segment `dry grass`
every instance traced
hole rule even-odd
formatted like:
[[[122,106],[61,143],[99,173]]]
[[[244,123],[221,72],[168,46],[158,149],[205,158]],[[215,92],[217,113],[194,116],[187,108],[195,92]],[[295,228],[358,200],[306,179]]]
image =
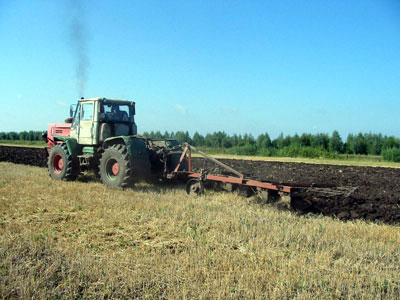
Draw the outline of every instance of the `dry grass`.
[[[0,164],[0,298],[35,298],[96,299],[100,298],[201,299],[288,299],[398,299],[400,292],[400,227],[366,223],[361,221],[344,223],[334,219],[315,216],[299,216],[255,203],[234,194],[208,192],[206,196],[194,199],[186,196],[181,188],[156,187],[144,184],[138,185],[132,190],[110,190],[95,182],[62,182],[50,180],[45,169],[4,163]]]
[[[49,145],[44,141],[29,141],[11,140],[0,140],[0,146],[11,146],[24,147],[39,148],[43,148]]]

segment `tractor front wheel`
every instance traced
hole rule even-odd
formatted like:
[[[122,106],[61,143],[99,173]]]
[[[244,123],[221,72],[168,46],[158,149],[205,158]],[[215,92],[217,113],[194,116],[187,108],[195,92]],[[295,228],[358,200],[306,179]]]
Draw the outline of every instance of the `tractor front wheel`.
[[[126,149],[125,145],[120,144],[116,144],[106,149],[102,155],[99,166],[100,174],[101,181],[108,187],[113,188],[124,188],[128,186],[130,182],[130,175],[131,169],[129,156]]]
[[[48,159],[48,170],[49,174],[52,179],[68,181],[75,180],[77,176],[79,167],[76,163],[76,159],[71,155],[70,155],[66,144],[57,144],[52,147]]]

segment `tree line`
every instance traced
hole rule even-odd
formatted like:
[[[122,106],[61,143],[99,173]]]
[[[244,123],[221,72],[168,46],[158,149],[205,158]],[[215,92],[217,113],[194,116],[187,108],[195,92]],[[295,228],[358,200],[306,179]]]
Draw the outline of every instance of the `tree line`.
[[[24,141],[39,141],[43,140],[42,135],[45,131],[22,131],[20,132],[0,132],[0,140],[8,140],[13,141],[17,140]]]
[[[224,132],[219,131],[203,135],[197,132],[191,135],[187,131],[167,132],[162,133],[159,131],[143,132],[143,135],[152,138],[172,138],[181,143],[187,142],[197,147],[207,148],[214,151],[228,154],[243,155],[278,156],[317,158],[315,157],[337,158],[344,154],[355,155],[367,155],[382,156],[384,160],[400,162],[400,139],[395,137],[380,134],[368,133],[349,134],[344,141],[336,129],[331,135],[324,133],[311,134],[307,133],[290,135],[284,135],[281,133],[278,137],[271,139],[268,133],[261,134],[256,137],[250,134],[236,134],[230,135]],[[43,131],[22,131],[20,132],[0,132],[0,140],[41,141]]]
[[[197,132],[191,136],[187,131],[167,132],[162,133],[159,131],[144,132],[143,135],[152,138],[173,138],[177,140],[181,143],[186,142],[195,146],[200,147],[218,149],[228,154],[245,155],[277,156],[304,157],[317,158],[315,157],[337,158],[344,154],[357,155],[367,155],[382,156],[385,160],[394,161],[400,161],[400,139],[395,137],[380,134],[368,133],[349,134],[344,142],[338,131],[335,130],[331,135],[324,133],[311,134],[307,133],[290,135],[283,135],[282,133],[274,139],[271,139],[268,133],[261,134],[256,137],[250,134],[239,135],[237,134],[230,135],[220,131],[203,135]]]

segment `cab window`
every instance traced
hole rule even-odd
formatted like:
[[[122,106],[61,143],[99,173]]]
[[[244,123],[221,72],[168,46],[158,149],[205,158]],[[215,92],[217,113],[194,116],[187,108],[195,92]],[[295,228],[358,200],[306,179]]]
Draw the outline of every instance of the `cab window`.
[[[104,102],[102,106],[100,107],[101,119],[102,121],[121,122],[133,122],[133,114],[131,117],[131,113],[130,106],[126,104],[121,104],[109,102]]]
[[[75,128],[79,122],[80,116],[80,105],[77,105],[75,111],[73,118],[72,128]]]
[[[82,104],[82,121],[92,121],[93,119],[93,103],[86,103]]]

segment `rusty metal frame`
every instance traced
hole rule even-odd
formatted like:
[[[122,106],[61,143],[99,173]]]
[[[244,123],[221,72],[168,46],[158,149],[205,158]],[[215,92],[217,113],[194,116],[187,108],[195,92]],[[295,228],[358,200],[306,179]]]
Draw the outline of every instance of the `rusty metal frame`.
[[[244,175],[236,170],[217,160],[209,156],[203,152],[185,142],[184,147],[185,147],[183,152],[176,167],[172,173],[168,174],[168,178],[173,178],[180,175],[186,176],[188,178],[197,178],[203,181],[213,181],[218,182],[235,184],[245,186],[254,187],[258,189],[270,190],[277,191],[281,193],[286,193],[290,194],[292,189],[290,186],[280,185],[272,183],[259,181],[251,179],[246,179]],[[236,177],[220,175],[208,174],[202,170],[200,173],[192,172],[192,157],[191,153],[192,149],[198,153],[206,159],[211,161],[217,164],[229,172],[234,174],[238,176]],[[188,153],[188,171],[178,171],[184,158]]]
[[[187,146],[182,153],[181,158],[180,156],[179,162],[173,172],[174,173],[178,172],[180,166],[185,157],[185,156],[189,149],[190,152],[190,148],[191,147]],[[190,156],[190,161],[191,159],[191,154]],[[191,166],[191,163],[190,164]]]

